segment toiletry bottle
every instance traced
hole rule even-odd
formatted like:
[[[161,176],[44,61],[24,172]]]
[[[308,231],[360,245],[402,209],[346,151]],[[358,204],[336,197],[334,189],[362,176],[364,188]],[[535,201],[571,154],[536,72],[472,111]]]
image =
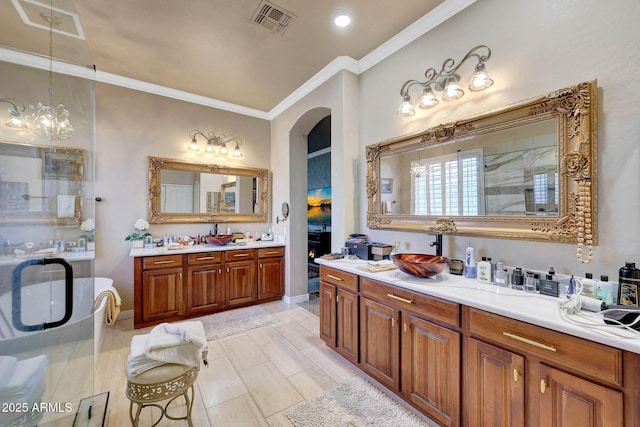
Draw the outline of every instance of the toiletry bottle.
[[[614,289],[611,283],[610,283],[607,275],[601,275],[600,280],[596,285],[598,294],[597,296],[608,305],[612,305],[620,303],[616,299],[614,295]]]
[[[469,242],[469,245],[466,250],[465,260],[464,275],[467,278],[476,278],[477,274],[477,267],[475,259],[474,249]]]
[[[482,257],[481,261],[477,263],[477,278],[479,282],[487,284],[491,284],[491,266],[490,262],[488,262],[486,257]]]
[[[525,292],[533,293],[536,292],[536,282],[534,278],[534,273],[530,271],[527,271],[524,280],[524,288]]]
[[[521,267],[516,267],[512,275],[511,282],[512,288],[518,290],[523,290],[524,288],[524,277]]]
[[[496,286],[507,287],[508,285],[507,281],[506,272],[502,263],[503,262],[498,262],[496,266],[496,270],[494,282]]]
[[[619,304],[624,305],[638,306],[638,291],[640,287],[640,270],[638,270],[633,262],[626,262],[624,267],[619,269],[619,289],[618,296]]]
[[[497,269],[497,265],[494,261],[493,263],[491,257],[487,257],[487,261],[490,263],[491,269],[491,273],[490,280],[492,284],[495,283],[495,278]]]
[[[593,278],[593,277],[592,273],[587,272],[585,275],[584,279],[582,279],[583,288],[582,293],[584,295],[595,295],[596,286],[596,282]]]

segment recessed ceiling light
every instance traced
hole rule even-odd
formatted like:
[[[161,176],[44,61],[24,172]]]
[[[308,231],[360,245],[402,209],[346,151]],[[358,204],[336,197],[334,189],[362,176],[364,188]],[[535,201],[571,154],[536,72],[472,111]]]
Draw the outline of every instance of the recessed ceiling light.
[[[336,17],[334,21],[335,25],[339,27],[345,27],[349,25],[351,20],[349,16],[345,15],[341,15],[337,17]]]

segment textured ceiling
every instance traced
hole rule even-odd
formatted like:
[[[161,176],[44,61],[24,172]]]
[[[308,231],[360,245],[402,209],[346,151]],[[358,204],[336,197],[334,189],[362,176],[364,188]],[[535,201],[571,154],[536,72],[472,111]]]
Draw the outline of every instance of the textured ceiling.
[[[283,35],[273,33],[250,21],[261,1],[257,0],[74,0],[54,0],[54,6],[65,19],[65,25],[70,18],[63,12],[77,13],[87,41],[54,33],[53,56],[81,65],[95,64],[97,70],[195,94],[267,112],[338,56],[345,56],[360,59],[440,4],[442,0],[333,0],[311,1],[279,0],[271,2],[296,16]],[[13,3],[32,3],[36,0],[4,0],[0,6],[0,44],[30,52],[49,53],[49,31],[24,24]],[[340,29],[333,24],[333,18],[343,12],[352,16],[352,25]],[[48,5],[50,0],[39,0]]]

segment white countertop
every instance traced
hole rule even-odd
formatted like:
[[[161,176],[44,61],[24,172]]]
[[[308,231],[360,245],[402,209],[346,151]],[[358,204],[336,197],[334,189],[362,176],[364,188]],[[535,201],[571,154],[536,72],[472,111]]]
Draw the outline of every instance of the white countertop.
[[[220,251],[251,249],[286,246],[283,242],[269,241],[256,241],[254,242],[248,242],[245,244],[237,244],[231,243],[221,246],[210,244],[187,246],[181,249],[170,250],[166,247],[158,247],[151,249],[146,249],[142,248],[138,249],[131,249],[130,254],[131,257],[139,257],[165,255],[182,254],[207,252]]]
[[[377,273],[373,273],[358,269],[358,265],[364,265],[368,261],[343,259],[335,260],[315,259],[316,263],[338,269],[389,284],[483,310],[585,339],[640,354],[640,334],[635,334],[611,327],[606,328],[629,338],[618,337],[604,329],[592,329],[570,323],[561,316],[559,306],[567,298],[557,298],[480,283],[476,280],[445,273],[429,278],[420,278],[408,275],[396,269]],[[581,310],[580,314],[588,316],[591,321],[578,315],[568,315],[569,319],[580,322],[589,322],[595,325],[605,325],[601,318],[593,316],[591,312]]]
[[[17,265],[28,260],[44,258],[61,258],[69,262],[86,261],[95,259],[95,252],[91,251],[87,251],[83,253],[75,253],[67,252],[55,254],[49,253],[35,253],[18,256],[14,255],[0,256],[0,266],[8,266]]]

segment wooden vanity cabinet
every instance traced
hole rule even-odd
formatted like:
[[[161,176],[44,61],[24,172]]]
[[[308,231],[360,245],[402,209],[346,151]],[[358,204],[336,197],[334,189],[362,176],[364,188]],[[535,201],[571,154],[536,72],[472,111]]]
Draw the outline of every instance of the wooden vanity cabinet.
[[[284,293],[284,247],[276,247],[274,248],[261,248],[257,250],[258,260],[258,281],[257,296],[259,301],[278,299],[282,297]]]
[[[225,252],[225,262],[226,274],[225,279],[226,287],[227,305],[231,307],[236,306],[246,305],[257,301],[256,272],[255,252],[252,248],[247,250],[231,250]]]
[[[182,315],[184,311],[183,306],[183,265],[182,256],[176,256],[164,256],[146,257],[141,262],[142,272],[142,285],[139,290],[140,297],[143,302],[141,309],[136,313],[141,322],[154,322]]]
[[[358,364],[359,354],[359,345],[358,336],[359,332],[358,309],[358,276],[325,266],[320,266],[320,337],[333,349],[354,364]]]
[[[186,314],[205,314],[225,308],[225,279],[223,263],[223,255],[220,251],[211,253],[191,254],[187,256],[188,263],[187,271]]]
[[[531,425],[536,426],[590,427],[620,427],[624,425],[623,360],[623,351],[593,342],[471,308],[466,308],[470,335],[466,345],[467,381],[466,396],[468,426],[500,425],[509,426]]]
[[[460,308],[457,304],[420,294],[365,278],[360,278],[361,309],[360,336],[361,347],[360,368],[398,393],[428,416],[444,426],[456,426],[460,424],[461,360]]]
[[[284,247],[269,247],[271,248],[244,249],[139,257],[134,257],[134,327],[139,328],[214,313],[220,311],[278,299],[282,297],[284,290]]]

